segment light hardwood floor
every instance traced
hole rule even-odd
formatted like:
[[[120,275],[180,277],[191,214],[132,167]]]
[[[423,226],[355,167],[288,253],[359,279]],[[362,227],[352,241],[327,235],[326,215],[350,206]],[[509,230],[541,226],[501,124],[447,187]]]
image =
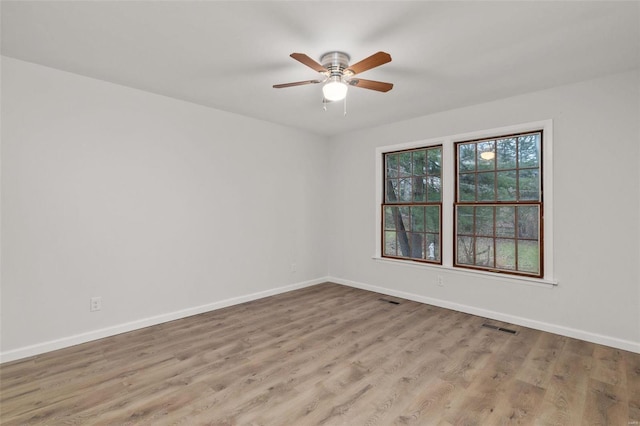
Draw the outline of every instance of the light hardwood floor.
[[[96,341],[0,366],[0,420],[3,425],[40,424],[84,424],[127,425],[132,424],[305,425],[606,425],[623,426],[640,424],[640,355],[522,327],[499,323],[475,316],[333,284],[327,283]],[[482,327],[485,322],[517,330],[514,335]],[[393,305],[379,298],[401,302]]]

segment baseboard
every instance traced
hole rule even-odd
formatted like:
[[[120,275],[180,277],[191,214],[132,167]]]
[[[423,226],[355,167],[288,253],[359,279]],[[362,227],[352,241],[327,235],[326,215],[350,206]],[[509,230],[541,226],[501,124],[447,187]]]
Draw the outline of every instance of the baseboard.
[[[20,348],[0,353],[0,363],[13,361],[72,346],[131,331],[203,313],[243,303],[286,292],[307,287],[329,281],[325,277],[275,288],[264,291],[219,301],[195,307],[172,312],[88,332],[41,343]]]
[[[391,289],[333,277],[328,277],[327,281],[348,286],[406,299],[453,310],[522,326],[603,345],[633,352],[640,353],[640,343],[599,334],[531,319],[511,315],[475,307],[451,302],[410,293]]]
[[[24,347],[0,353],[0,363],[9,362],[127,332],[239,304],[327,282],[331,282],[352,287],[415,301],[527,327],[633,352],[640,353],[640,343],[589,332],[558,325],[451,302],[410,293],[334,277],[323,277],[233,298],[182,310],[142,319],[118,325]]]

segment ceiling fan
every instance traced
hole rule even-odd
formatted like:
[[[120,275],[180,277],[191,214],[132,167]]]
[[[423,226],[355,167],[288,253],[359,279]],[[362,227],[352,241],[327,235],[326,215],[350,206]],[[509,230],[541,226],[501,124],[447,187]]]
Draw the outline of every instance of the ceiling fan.
[[[323,94],[325,101],[337,101],[346,98],[348,86],[353,86],[383,92],[387,92],[393,88],[393,84],[354,77],[355,75],[387,63],[392,60],[388,53],[380,51],[352,65],[348,65],[350,58],[346,53],[335,51],[324,54],[321,58],[319,63],[303,53],[291,53],[291,57],[314,70],[324,75],[323,79],[309,80],[273,85],[273,88],[281,88],[312,84],[325,83],[323,87]]]

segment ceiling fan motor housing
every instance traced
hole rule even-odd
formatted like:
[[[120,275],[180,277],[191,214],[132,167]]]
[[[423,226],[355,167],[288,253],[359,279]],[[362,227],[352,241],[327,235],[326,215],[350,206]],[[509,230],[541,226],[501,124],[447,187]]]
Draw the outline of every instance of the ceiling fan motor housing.
[[[321,59],[321,63],[329,72],[330,77],[338,76],[342,77],[344,73],[348,66],[350,58],[345,52],[330,52],[322,55]]]

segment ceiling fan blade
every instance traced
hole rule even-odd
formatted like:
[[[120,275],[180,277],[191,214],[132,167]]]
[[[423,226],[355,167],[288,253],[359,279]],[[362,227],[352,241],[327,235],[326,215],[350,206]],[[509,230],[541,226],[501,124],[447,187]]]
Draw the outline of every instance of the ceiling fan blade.
[[[345,71],[345,73],[349,73],[352,75],[358,74],[389,62],[392,60],[390,54],[380,51],[348,67]]]
[[[380,92],[387,92],[393,88],[393,84],[389,83],[363,79],[356,78],[349,80],[348,84],[354,86],[361,88],[379,91]]]
[[[328,73],[329,71],[323,66],[305,54],[301,53],[293,53],[289,56],[296,60],[320,73]]]
[[[282,84],[279,84],[273,85],[273,88],[283,88],[297,86],[305,85],[310,84],[315,84],[320,83],[324,80],[307,80],[305,81],[301,81]]]

